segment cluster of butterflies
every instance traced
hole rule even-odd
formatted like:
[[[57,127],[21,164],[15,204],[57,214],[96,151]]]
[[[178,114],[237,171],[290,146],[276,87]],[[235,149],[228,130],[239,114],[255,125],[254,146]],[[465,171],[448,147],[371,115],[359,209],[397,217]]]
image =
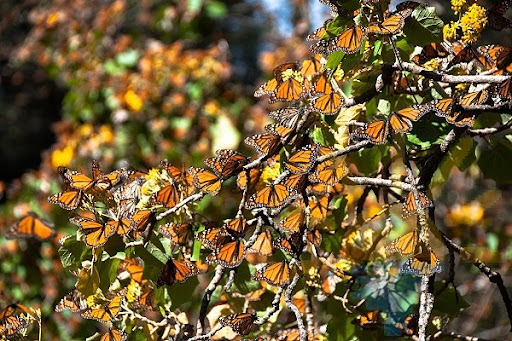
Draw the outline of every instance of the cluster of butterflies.
[[[29,324],[31,319],[35,318],[35,315],[31,308],[18,303],[13,303],[3,308],[0,312],[0,339],[11,339],[22,333],[26,329]]]

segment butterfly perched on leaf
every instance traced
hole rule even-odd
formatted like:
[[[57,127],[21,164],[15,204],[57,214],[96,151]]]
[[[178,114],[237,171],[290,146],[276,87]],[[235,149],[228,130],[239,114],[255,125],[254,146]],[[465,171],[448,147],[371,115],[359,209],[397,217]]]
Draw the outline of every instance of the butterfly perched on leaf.
[[[391,15],[381,22],[370,22],[367,28],[367,33],[371,34],[392,35],[398,33],[404,26],[406,18],[412,14],[412,9],[408,8],[401,11],[395,13]]]
[[[88,308],[87,306],[86,299],[77,289],[73,289],[73,290],[64,296],[55,307],[55,312],[61,312],[64,310],[69,310],[72,312],[80,312],[84,311]]]
[[[367,33],[365,28],[358,26],[354,26],[343,32],[335,38],[329,41],[329,44],[327,48],[328,52],[343,51],[344,53],[351,54],[357,52],[361,48],[363,40],[365,39]]]
[[[116,170],[107,174],[102,173],[99,163],[95,159],[92,162],[92,178],[89,177],[79,172],[63,167],[59,167],[58,170],[65,182],[72,188],[84,191],[85,193],[98,192],[103,192],[111,188],[120,182],[123,170]]]
[[[252,195],[246,203],[245,205],[247,209],[259,208],[263,208],[278,209],[288,204],[295,199],[297,192],[288,186],[281,184],[272,184],[265,187]]]
[[[397,111],[390,114],[388,119],[389,121],[389,126],[394,133],[403,133],[408,132],[412,130],[413,126],[412,122],[418,121],[421,117],[429,111],[429,106],[425,105],[414,105]]]
[[[265,265],[264,267],[256,271],[253,278],[258,281],[264,281],[270,284],[282,287],[290,283],[290,268],[286,260],[281,262],[273,263]]]
[[[160,233],[166,237],[170,239],[171,243],[175,245],[184,245],[190,240],[193,235],[193,230],[191,222],[186,222],[182,223],[169,223],[159,226],[158,231]]]
[[[126,289],[125,289],[111,295],[111,298],[106,299],[104,302],[94,307],[88,309],[81,314],[83,318],[87,319],[91,319],[95,320],[99,322],[106,323],[110,322],[116,318],[121,309],[121,305],[125,297],[126,293]]]
[[[109,328],[109,329],[106,333],[101,336],[100,341],[126,341],[128,336],[127,334],[122,331],[120,331],[116,329]]]
[[[111,236],[116,233],[116,227],[111,224],[100,223],[93,219],[84,217],[77,216],[69,219],[74,224],[80,227],[81,231],[84,235],[84,239],[83,239],[87,246],[94,248],[96,248],[104,245]]]
[[[220,318],[219,321],[222,326],[228,326],[232,328],[232,330],[241,335],[247,335],[251,331],[253,323],[256,319],[256,315],[252,313],[241,313],[237,314],[233,314],[226,316]]]
[[[53,224],[41,218],[36,214],[30,211],[29,213],[17,221],[17,223],[10,228],[7,233],[7,238],[26,237],[35,237],[42,241],[51,240],[56,234],[55,230],[53,228]]]
[[[157,287],[160,287],[164,285],[171,285],[177,282],[181,283],[186,281],[187,279],[200,273],[199,270],[195,264],[187,260],[181,261],[170,258],[163,267],[161,271],[160,275],[157,280]]]
[[[389,124],[387,120],[378,120],[376,121],[368,122],[363,127],[359,127],[350,135],[358,138],[369,140],[372,144],[377,144],[377,145],[385,143],[389,132]]]

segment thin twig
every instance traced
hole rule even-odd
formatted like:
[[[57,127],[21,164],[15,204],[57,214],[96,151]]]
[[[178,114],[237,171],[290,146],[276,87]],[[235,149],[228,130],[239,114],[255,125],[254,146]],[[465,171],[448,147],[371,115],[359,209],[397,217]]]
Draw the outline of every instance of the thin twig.
[[[258,325],[261,325],[265,323],[271,318],[274,313],[278,311],[281,299],[282,294],[284,290],[284,288],[280,287],[274,296],[274,298],[271,304],[271,307],[264,316],[257,319],[254,323]]]
[[[225,270],[222,266],[218,265],[215,269],[215,274],[208,286],[203,297],[199,317],[197,323],[197,336],[202,334],[204,328],[204,324],[205,320],[212,294],[216,288],[222,277],[225,272]]]
[[[156,220],[159,221],[169,215],[175,212],[185,205],[189,203],[189,202],[201,200],[205,194],[203,192],[199,192],[188,197],[181,201],[173,207],[164,212],[163,212],[156,217]]]
[[[297,324],[297,328],[299,329],[300,341],[307,341],[307,332],[305,328],[304,323],[302,319],[302,316],[298,308],[292,302],[291,296],[294,289],[298,283],[300,279],[300,274],[295,274],[294,278],[286,290],[285,295],[285,303],[287,308],[291,309],[294,313],[296,318]]]

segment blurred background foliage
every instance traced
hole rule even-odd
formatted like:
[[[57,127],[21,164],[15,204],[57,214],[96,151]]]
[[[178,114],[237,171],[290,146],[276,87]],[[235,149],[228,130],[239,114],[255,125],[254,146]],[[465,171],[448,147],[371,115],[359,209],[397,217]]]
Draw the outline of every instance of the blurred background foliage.
[[[106,171],[125,166],[146,170],[166,159],[175,165],[202,166],[202,160],[221,148],[246,151],[242,137],[261,132],[268,121],[266,113],[278,106],[254,99],[253,92],[271,73],[274,67],[289,60],[300,60],[310,55],[304,37],[328,18],[328,9],[316,1],[298,0],[275,1],[237,0],[224,1],[210,0],[167,1],[159,0],[51,0],[45,1],[22,0],[0,2],[0,118],[0,149],[4,165],[0,171],[0,226],[5,229],[30,210],[56,223],[59,237],[75,230],[68,221],[67,213],[46,201],[49,195],[58,192],[61,185],[56,170],[59,164],[88,173],[91,159],[97,159]],[[445,222],[449,234],[489,265],[498,265],[506,283],[511,281],[512,227],[510,184],[485,179],[480,170],[473,166],[464,172],[447,166],[450,182],[433,189],[438,218]],[[0,235],[0,308],[15,300],[42,309],[44,340],[84,339],[92,334],[98,324],[71,314],[54,313],[54,308],[59,299],[73,288],[75,278],[63,269],[58,253],[58,241],[40,243],[34,240],[8,240]],[[458,291],[471,306],[452,322],[453,329],[462,333],[491,339],[506,335],[508,326],[501,302],[486,278],[469,264],[456,264]],[[367,300],[367,310],[382,308],[381,298],[403,293],[402,302],[417,301],[413,288],[397,279],[381,278],[384,271],[375,264],[371,278],[358,293]],[[227,190],[214,199],[206,198],[201,204],[201,213],[214,221],[235,215],[237,203]],[[324,308],[333,318],[329,332],[342,340],[360,333],[339,306],[340,301],[326,300]],[[366,201],[369,218],[380,209],[376,199]],[[448,15],[449,2],[437,2],[439,15]],[[508,45],[496,33],[485,37],[486,41]],[[347,237],[348,243],[364,242],[364,234]],[[402,235],[406,228],[398,225],[390,239]],[[357,189],[348,198],[351,204],[362,192]]]

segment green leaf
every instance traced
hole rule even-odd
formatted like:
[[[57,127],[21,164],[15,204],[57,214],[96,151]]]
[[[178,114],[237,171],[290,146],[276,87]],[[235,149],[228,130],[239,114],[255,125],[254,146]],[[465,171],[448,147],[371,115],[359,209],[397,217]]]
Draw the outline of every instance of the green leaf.
[[[125,68],[122,66],[116,63],[114,60],[110,59],[106,61],[103,66],[106,73],[112,75],[118,75],[123,73],[124,71],[125,73]]]
[[[227,12],[227,8],[225,4],[221,2],[217,1],[213,1],[206,4],[206,14],[211,18],[215,19],[219,19],[225,17]]]
[[[121,66],[123,66],[129,68],[136,66],[138,62],[140,56],[138,51],[133,49],[130,49],[118,54],[115,58],[117,63]]]
[[[444,291],[437,295],[435,300],[433,309],[434,315],[438,315],[450,317],[455,317],[459,316],[461,312],[470,306],[458,292],[450,284]],[[434,282],[434,292],[437,292],[440,288],[442,284],[441,282]]]
[[[432,188],[443,183],[448,179],[453,168],[456,167],[460,170],[463,171],[473,163],[475,159],[475,143],[470,137],[466,136],[457,143],[457,145],[451,148],[442,162],[438,169],[435,173],[432,180]]]
[[[379,164],[383,156],[387,154],[389,146],[383,145],[375,146],[371,148],[366,148],[355,153],[351,153],[349,157],[349,162],[355,163],[359,171],[367,175],[371,175],[375,174],[378,170]]]
[[[332,53],[327,57],[327,62],[325,67],[329,69],[335,70],[340,64],[342,60],[345,55],[345,53],[341,51],[337,51]]]
[[[65,240],[62,246],[58,250],[59,254],[63,267],[67,269],[74,270],[78,269],[81,265],[82,256],[91,251],[89,250],[81,240],[77,240],[75,236],[68,236]]]
[[[388,116],[391,110],[391,105],[389,101],[384,99],[380,99],[377,106],[378,110],[382,113]]]
[[[404,32],[406,35],[409,43],[419,46],[424,46],[433,42],[442,42],[442,31],[444,24],[442,20],[438,16],[434,7],[428,7],[424,5],[419,5],[413,12],[411,18],[407,20],[404,28]]]
[[[508,184],[512,183],[512,173],[509,171],[512,164],[512,143],[504,138],[493,138],[488,141],[490,141],[492,148],[488,149],[480,148],[477,149],[478,164],[485,178],[494,180],[499,184]]]
[[[448,125],[444,119],[433,115],[429,115],[414,124],[413,129],[407,136],[408,141],[419,146],[423,150],[429,149],[434,144],[440,144],[443,140],[446,134],[450,131],[452,127]]]

